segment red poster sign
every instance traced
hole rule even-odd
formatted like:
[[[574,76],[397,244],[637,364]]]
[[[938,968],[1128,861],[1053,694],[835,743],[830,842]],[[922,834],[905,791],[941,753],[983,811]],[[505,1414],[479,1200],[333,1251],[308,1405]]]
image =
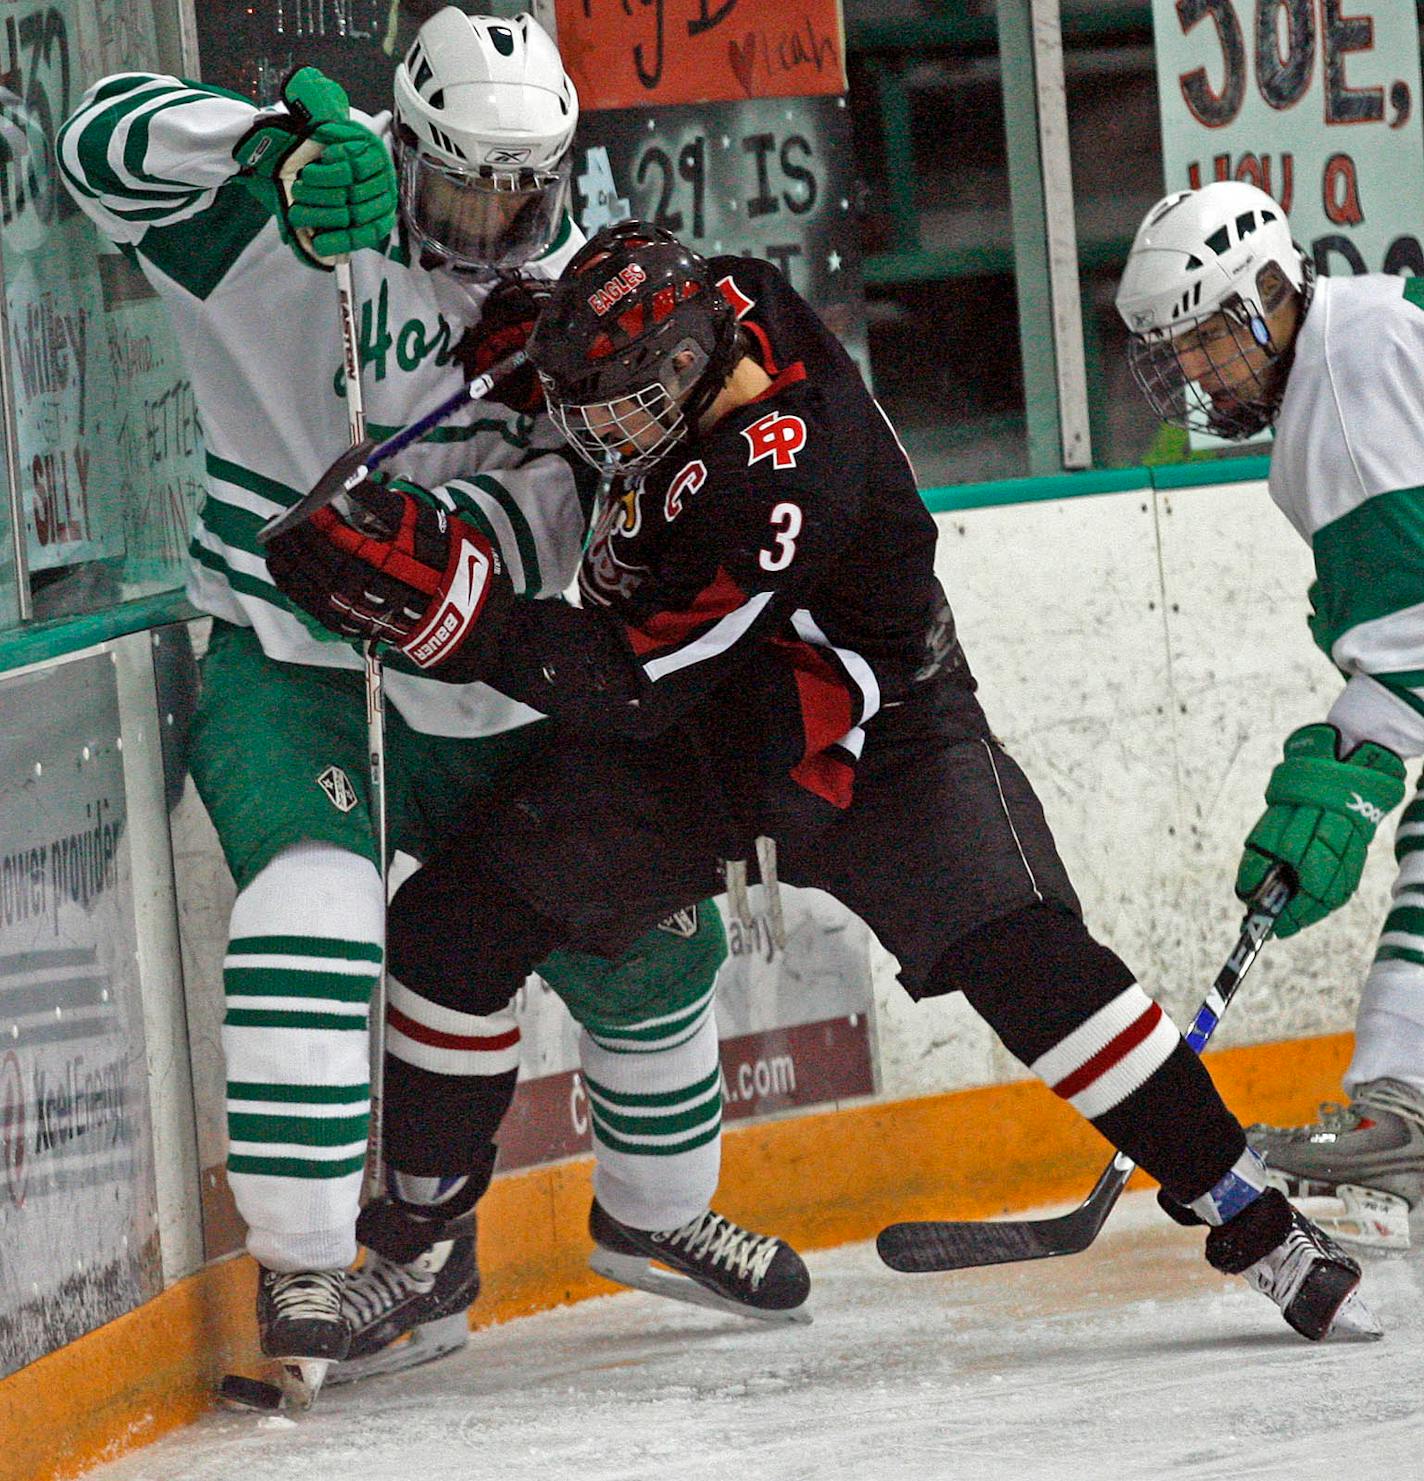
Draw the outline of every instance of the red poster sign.
[[[556,0],[558,46],[585,110],[842,93],[846,89],[843,34],[838,0],[662,0]]]

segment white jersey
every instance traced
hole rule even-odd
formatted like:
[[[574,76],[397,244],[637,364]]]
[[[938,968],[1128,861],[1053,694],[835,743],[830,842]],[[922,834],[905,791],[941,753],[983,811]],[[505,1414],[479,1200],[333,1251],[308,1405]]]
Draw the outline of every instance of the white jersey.
[[[230,94],[167,76],[132,73],[106,78],[91,88],[56,140],[61,172],[83,211],[139,265],[164,301],[179,339],[204,425],[207,491],[193,531],[188,595],[197,607],[231,623],[251,626],[273,660],[359,670],[360,651],[311,622],[273,586],[256,534],[261,525],[301,497],[348,444],[339,315],[333,276],[300,263],[271,218],[237,175],[232,150],[258,118],[253,105]],[[432,489],[498,544],[517,592],[554,596],[566,590],[578,565],[586,524],[572,456],[546,417],[529,418],[488,402],[472,404],[393,460],[388,469]],[[450,355],[488,290],[412,263],[399,226],[382,252],[363,250],[352,255],[369,436],[389,437],[458,389],[465,377]],[[481,684],[449,685],[393,666],[387,676],[387,695],[406,721],[422,732],[465,737],[497,733],[536,718],[537,713]],[[560,238],[529,270],[555,278],[583,239],[566,219]],[[386,137],[390,115],[353,115]]]
[[[1299,335],[1275,434],[1269,485],[1272,498],[1313,549],[1317,578],[1311,589],[1314,639],[1350,681],[1330,716],[1351,739],[1373,738],[1408,756],[1424,753],[1424,282],[1378,274],[1319,280]]]

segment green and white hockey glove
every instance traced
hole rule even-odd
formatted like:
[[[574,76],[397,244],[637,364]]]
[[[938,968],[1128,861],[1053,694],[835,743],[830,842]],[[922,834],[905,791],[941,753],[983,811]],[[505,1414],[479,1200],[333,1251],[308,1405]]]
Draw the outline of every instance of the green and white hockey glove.
[[[346,91],[314,67],[302,67],[291,74],[282,86],[283,111],[264,113],[234,148],[239,178],[275,217],[283,239],[306,264],[327,270],[335,259],[362,248],[381,248],[394,228],[398,202],[398,182],[389,149],[371,130],[350,118]]]
[[[1277,922],[1274,934],[1283,938],[1319,921],[1346,902],[1358,887],[1369,844],[1380,820],[1404,798],[1406,770],[1400,757],[1384,746],[1366,741],[1343,758],[1338,753],[1341,737],[1334,725],[1316,722],[1292,733],[1285,742],[1284,759],[1274,768],[1266,790],[1267,808],[1247,837],[1235,885],[1237,895],[1244,900],[1252,895],[1273,863],[1282,862],[1294,871],[1299,887]]]

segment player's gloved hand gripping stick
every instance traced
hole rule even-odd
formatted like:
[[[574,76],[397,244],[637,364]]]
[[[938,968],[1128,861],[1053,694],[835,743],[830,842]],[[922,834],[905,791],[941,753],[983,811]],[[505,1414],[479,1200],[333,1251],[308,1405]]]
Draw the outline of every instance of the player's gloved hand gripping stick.
[[[1047,1219],[996,1221],[915,1221],[888,1225],[877,1238],[877,1251],[890,1268],[911,1274],[970,1268],[1078,1253],[1092,1244],[1122,1192],[1136,1164],[1120,1152],[1111,1161],[1084,1202],[1067,1215]],[[1192,1049],[1199,1054],[1208,1042],[1227,1006],[1296,890],[1290,871],[1279,863],[1271,868],[1254,892],[1238,939],[1184,1037]]]

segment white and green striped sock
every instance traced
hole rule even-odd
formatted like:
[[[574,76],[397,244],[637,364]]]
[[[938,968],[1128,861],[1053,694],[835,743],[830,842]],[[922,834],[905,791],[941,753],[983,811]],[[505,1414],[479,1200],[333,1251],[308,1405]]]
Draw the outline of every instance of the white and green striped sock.
[[[1362,989],[1357,1016],[1353,1059],[1343,1079],[1347,1089],[1383,1077],[1392,1077],[1424,1089],[1424,797],[1416,794],[1401,816],[1394,844],[1399,867],[1390,910],[1383,926],[1375,958]]]
[[[594,1181],[596,1199],[617,1221],[646,1231],[676,1228],[709,1208],[720,1172],[721,1090],[717,1032],[713,1012],[714,989],[710,989],[692,1005],[659,1017],[615,1027],[585,1028],[580,1037],[581,1063],[590,1105],[596,1163]]]
[[[249,1227],[247,1249],[262,1265],[281,1270],[341,1268],[357,1254],[354,1230],[363,1173],[370,1111],[368,1009],[381,961],[384,919],[380,875],[371,861],[331,845],[310,843],[287,848],[263,869],[235,901],[224,971],[226,1009],[222,1037],[227,1066],[228,1178],[239,1210]]]

